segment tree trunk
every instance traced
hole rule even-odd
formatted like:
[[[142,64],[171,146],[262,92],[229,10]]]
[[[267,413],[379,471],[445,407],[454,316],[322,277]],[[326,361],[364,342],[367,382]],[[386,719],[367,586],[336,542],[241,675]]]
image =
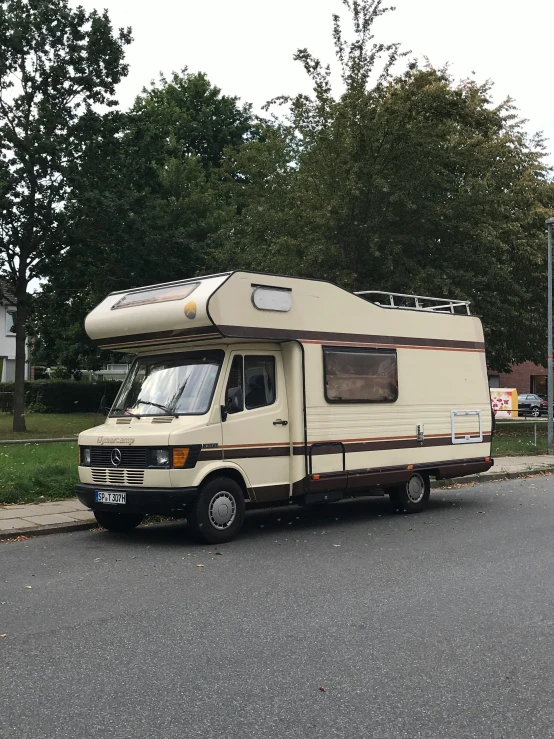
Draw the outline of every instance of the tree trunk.
[[[15,371],[15,379],[13,405],[13,431],[18,432],[22,432],[26,431],[25,411],[25,392],[26,348],[26,327],[28,307],[27,282],[24,277],[20,277],[17,282],[16,295],[17,307],[15,328],[16,326],[16,348]]]

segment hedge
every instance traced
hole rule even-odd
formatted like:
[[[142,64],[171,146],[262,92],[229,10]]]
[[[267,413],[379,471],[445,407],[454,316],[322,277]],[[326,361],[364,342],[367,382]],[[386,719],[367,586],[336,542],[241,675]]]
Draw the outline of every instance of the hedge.
[[[50,413],[96,412],[99,408],[101,399],[105,395],[108,407],[112,405],[121,383],[117,381],[106,381],[98,382],[37,380],[25,383],[26,403],[26,408],[29,412]],[[13,393],[14,387],[14,382],[0,383],[0,393]]]

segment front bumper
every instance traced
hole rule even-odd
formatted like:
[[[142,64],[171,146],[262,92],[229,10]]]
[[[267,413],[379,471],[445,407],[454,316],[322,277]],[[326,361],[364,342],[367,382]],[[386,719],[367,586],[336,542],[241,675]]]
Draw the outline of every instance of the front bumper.
[[[122,512],[133,512],[147,514],[170,515],[178,515],[184,512],[188,504],[195,501],[198,495],[198,487],[176,488],[159,488],[98,485],[80,483],[75,486],[75,493],[81,503],[93,510]],[[96,491],[126,493],[126,505],[113,505],[95,502],[95,493]]]

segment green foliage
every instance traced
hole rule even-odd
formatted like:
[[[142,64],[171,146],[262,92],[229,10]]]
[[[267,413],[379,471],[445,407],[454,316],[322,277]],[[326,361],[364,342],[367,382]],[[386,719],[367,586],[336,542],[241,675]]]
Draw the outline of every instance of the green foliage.
[[[27,431],[20,433],[12,431],[10,422],[11,418],[5,414],[0,414],[0,439],[5,440],[13,439],[22,440],[49,438],[67,438],[76,436],[82,431],[99,425],[104,422],[104,418],[100,413],[42,414],[26,411]]]
[[[0,504],[35,503],[74,497],[74,485],[78,482],[76,444],[64,443],[53,443],[0,447]]]
[[[531,422],[527,423],[520,421],[503,421],[497,423],[496,431],[493,438],[492,450],[493,456],[511,456],[547,454],[547,424],[543,422]]]
[[[25,382],[25,398],[26,406],[30,412],[43,413],[95,413],[99,408],[101,399],[104,395],[107,401],[106,405],[112,405],[121,383],[114,381],[105,381],[96,383],[88,382],[45,380]],[[15,383],[0,383],[0,393],[13,392]]]
[[[111,291],[188,277],[206,270],[212,238],[234,218],[236,208],[221,170],[225,150],[232,151],[252,134],[250,106],[241,106],[236,98],[225,96],[201,74],[190,74],[185,70],[144,90],[128,113],[104,118],[102,133],[91,141],[67,213],[71,223],[69,249],[62,257],[50,259],[48,266],[48,283],[36,300],[36,358],[45,364],[61,362],[71,369],[87,367],[96,369],[104,360],[85,335],[83,317]]]
[[[63,366],[57,366],[52,368],[51,377],[54,380],[67,380],[71,378],[71,374],[67,368]]]
[[[25,429],[23,388],[25,356],[25,329],[29,312],[27,288],[30,279],[43,276],[46,261],[65,249],[66,203],[72,178],[82,164],[84,151],[88,142],[102,126],[102,115],[97,112],[100,106],[110,107],[116,104],[114,97],[115,86],[128,71],[123,62],[124,47],[131,42],[130,31],[121,29],[114,35],[107,13],[87,12],[81,7],[71,8],[66,0],[1,0],[0,7],[0,208],[0,271],[12,289],[17,302],[16,333],[16,389],[14,399],[14,428]]]
[[[397,44],[375,43],[372,24],[387,10],[376,0],[345,1],[353,20],[353,41],[346,43],[338,16],[334,22],[335,51],[342,70],[343,92],[338,98],[333,95],[330,70],[303,49],[296,54],[313,82],[313,95],[277,99],[285,108],[285,117],[268,126],[264,139],[242,147],[234,164],[244,180],[240,215],[232,230],[223,235],[221,267],[230,265],[330,279],[350,289],[377,289],[469,299],[485,324],[489,365],[502,370],[511,362],[544,360],[545,315],[544,305],[545,261],[544,220],[554,209],[554,188],[544,161],[545,147],[541,137],[528,137],[511,101],[493,106],[490,85],[465,80],[456,84],[446,69],[420,68],[412,62],[402,74],[392,74],[402,55]]]
[[[254,121],[249,107],[221,94],[202,74],[178,73],[143,91],[128,114],[110,113],[100,121],[89,141],[64,215],[71,227],[66,253],[52,253],[47,261],[48,284],[36,299],[35,358],[45,364],[96,368],[104,361],[83,333],[83,318],[110,291],[221,270],[240,268],[329,279],[349,289],[378,289],[468,299],[485,324],[489,366],[501,371],[513,362],[545,360],[545,218],[554,213],[554,184],[544,159],[545,145],[540,136],[529,136],[511,100],[494,105],[490,83],[453,79],[446,68],[422,67],[407,59],[399,44],[376,41],[375,24],[389,10],[381,0],[342,0],[353,26],[348,33],[338,15],[333,18],[333,39],[341,76],[341,93],[336,95],[330,69],[304,48],[295,54],[312,81],[313,93],[268,102],[271,118]]]

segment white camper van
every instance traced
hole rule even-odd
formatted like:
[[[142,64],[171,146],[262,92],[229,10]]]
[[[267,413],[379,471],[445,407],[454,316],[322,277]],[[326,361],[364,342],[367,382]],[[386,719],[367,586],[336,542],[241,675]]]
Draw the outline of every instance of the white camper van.
[[[395,509],[414,513],[423,509],[430,494],[430,480],[483,472],[491,467],[491,413],[482,325],[463,302],[379,293],[350,293],[328,282],[239,271],[110,294],[86,319],[86,331],[102,348],[136,354],[136,359],[103,425],[81,433],[78,498],[92,510],[101,525],[116,532],[133,529],[150,513],[184,517],[207,542],[226,542],[239,533],[247,506],[323,503],[356,496],[388,494]]]

